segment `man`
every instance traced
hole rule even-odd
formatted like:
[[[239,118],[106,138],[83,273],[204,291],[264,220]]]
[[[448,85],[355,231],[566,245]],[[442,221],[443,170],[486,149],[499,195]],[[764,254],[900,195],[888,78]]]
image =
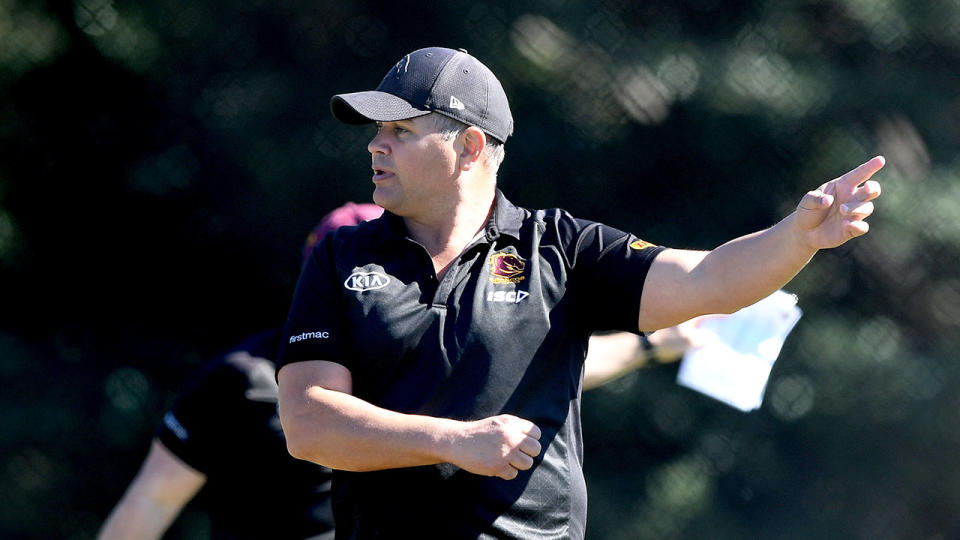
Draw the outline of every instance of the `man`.
[[[489,69],[464,51],[429,47],[407,54],[389,71],[375,91],[333,96],[332,113],[345,124],[377,123],[378,131],[367,147],[372,157],[374,201],[388,211],[380,219],[329,235],[314,251],[301,273],[282,341],[278,376],[280,413],[291,455],[336,469],[333,498],[338,538],[583,538],[586,512],[579,410],[583,363],[590,334],[601,329],[645,333],[709,313],[729,313],[765,297],[789,281],[819,249],[833,247],[863,233],[880,185],[867,179],[884,165],[880,156],[804,195],[796,211],[769,229],[738,238],[708,252],[666,249],[602,224],[578,219],[561,210],[530,210],[513,206],[496,187],[496,173],[514,123],[503,88]]]
[[[333,520],[329,505],[330,470],[292,458],[287,452],[277,413],[277,391],[274,360],[279,346],[280,327],[252,336],[203,367],[164,418],[142,467],[99,533],[100,540],[159,539],[190,500],[204,487],[202,498],[211,520],[213,538],[282,539],[333,538]],[[380,216],[383,210],[374,204],[348,203],[327,214],[309,236],[304,248],[305,254],[331,230]]]
[[[310,538],[316,540],[333,537],[333,518],[329,505],[330,470],[294,459],[287,453],[276,410],[277,390],[273,357],[279,348],[279,327],[254,335],[204,366],[162,421],[139,473],[106,521],[98,537],[102,540],[135,538],[141,540],[160,538],[190,501],[203,489],[202,504],[212,519],[213,538]],[[677,360],[688,348],[699,345],[710,337],[708,332],[698,330],[694,324],[687,323],[658,332],[646,343],[631,334],[621,333],[593,337],[584,380],[584,389],[595,387],[651,361],[666,362]],[[383,209],[373,204],[347,203],[327,214],[308,236],[302,252],[306,260],[315,244],[332,230],[378,217]]]

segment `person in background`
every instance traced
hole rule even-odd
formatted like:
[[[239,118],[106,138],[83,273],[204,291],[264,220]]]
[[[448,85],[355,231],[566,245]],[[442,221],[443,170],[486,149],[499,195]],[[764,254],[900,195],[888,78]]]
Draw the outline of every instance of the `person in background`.
[[[708,317],[722,317],[726,315],[710,315],[692,319],[681,324],[641,336],[628,332],[612,332],[596,333],[589,338],[588,349],[584,363],[583,390],[587,391],[603,385],[637,368],[679,361],[689,349],[706,346],[719,339],[712,331],[701,328],[700,323]]]
[[[289,456],[277,412],[277,390],[275,364],[281,330],[278,326],[249,337],[203,366],[165,414],[142,467],[104,523],[98,537],[102,540],[143,540],[160,538],[195,494],[211,518],[213,539],[333,539],[333,521],[329,503],[331,470]],[[311,232],[303,248],[304,257],[329,231],[378,217],[383,211],[377,205],[348,203],[327,214]]]

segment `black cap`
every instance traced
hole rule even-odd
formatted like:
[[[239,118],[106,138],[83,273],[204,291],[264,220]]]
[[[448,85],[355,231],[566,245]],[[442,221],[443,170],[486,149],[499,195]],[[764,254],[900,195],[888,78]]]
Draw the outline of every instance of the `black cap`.
[[[331,109],[335,117],[342,122],[357,125],[380,121],[398,121],[437,112],[467,124],[476,126],[502,143],[513,133],[513,121],[507,98],[500,82],[486,66],[465,51],[438,47],[419,49],[403,57],[385,76],[376,90],[336,95],[331,99]]]

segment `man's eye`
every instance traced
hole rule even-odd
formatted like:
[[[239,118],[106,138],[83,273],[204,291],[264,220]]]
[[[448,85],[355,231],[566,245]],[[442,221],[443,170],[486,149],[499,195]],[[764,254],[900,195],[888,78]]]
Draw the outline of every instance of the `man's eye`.
[[[408,132],[409,131],[404,128],[400,127],[396,127],[395,126],[394,131],[396,134],[400,134]]]

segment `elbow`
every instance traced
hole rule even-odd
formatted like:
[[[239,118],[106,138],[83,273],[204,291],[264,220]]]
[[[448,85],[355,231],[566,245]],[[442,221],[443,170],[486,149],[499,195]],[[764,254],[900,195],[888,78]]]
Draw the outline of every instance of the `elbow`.
[[[286,446],[288,453],[294,458],[307,461],[313,461],[317,458],[313,450],[314,446],[304,437],[299,435],[297,431],[291,430],[288,431],[285,427]]]
[[[306,391],[305,399],[280,400],[279,407],[280,419],[288,452],[293,458],[310,462],[333,469],[344,469],[351,470],[349,452],[344,452],[349,443],[344,437],[343,424],[338,421],[338,415],[322,397],[325,390],[318,387],[312,387]]]
[[[332,469],[355,471],[366,470],[352,465],[351,461],[341,454],[331,450],[336,448],[335,443],[312,434],[323,428],[314,427],[313,429],[298,430],[294,428],[285,433],[287,451],[293,458],[306,461]]]
[[[278,373],[278,411],[288,453],[295,458],[331,467],[338,453],[343,453],[343,438],[349,438],[349,423],[345,421],[343,412],[345,395],[350,393],[351,383],[349,371],[336,364],[320,361],[307,361],[285,365]]]
[[[314,452],[311,450],[315,447],[307,436],[309,432],[303,426],[303,419],[289,414],[285,415],[281,415],[281,422],[286,442],[286,447],[289,454],[294,458],[309,461],[313,461]]]
[[[279,408],[280,419],[288,453],[294,458],[322,464],[323,457],[319,452],[327,445],[320,439],[327,430],[317,424],[317,419],[310,411],[310,407],[305,404],[290,404],[281,400]]]
[[[336,461],[336,455],[330,452],[331,448],[335,448],[334,443],[321,435],[324,431],[324,427],[316,425],[312,426],[303,421],[294,421],[291,427],[284,426],[284,433],[287,451],[293,458],[314,463],[323,466],[331,468],[342,468]]]

